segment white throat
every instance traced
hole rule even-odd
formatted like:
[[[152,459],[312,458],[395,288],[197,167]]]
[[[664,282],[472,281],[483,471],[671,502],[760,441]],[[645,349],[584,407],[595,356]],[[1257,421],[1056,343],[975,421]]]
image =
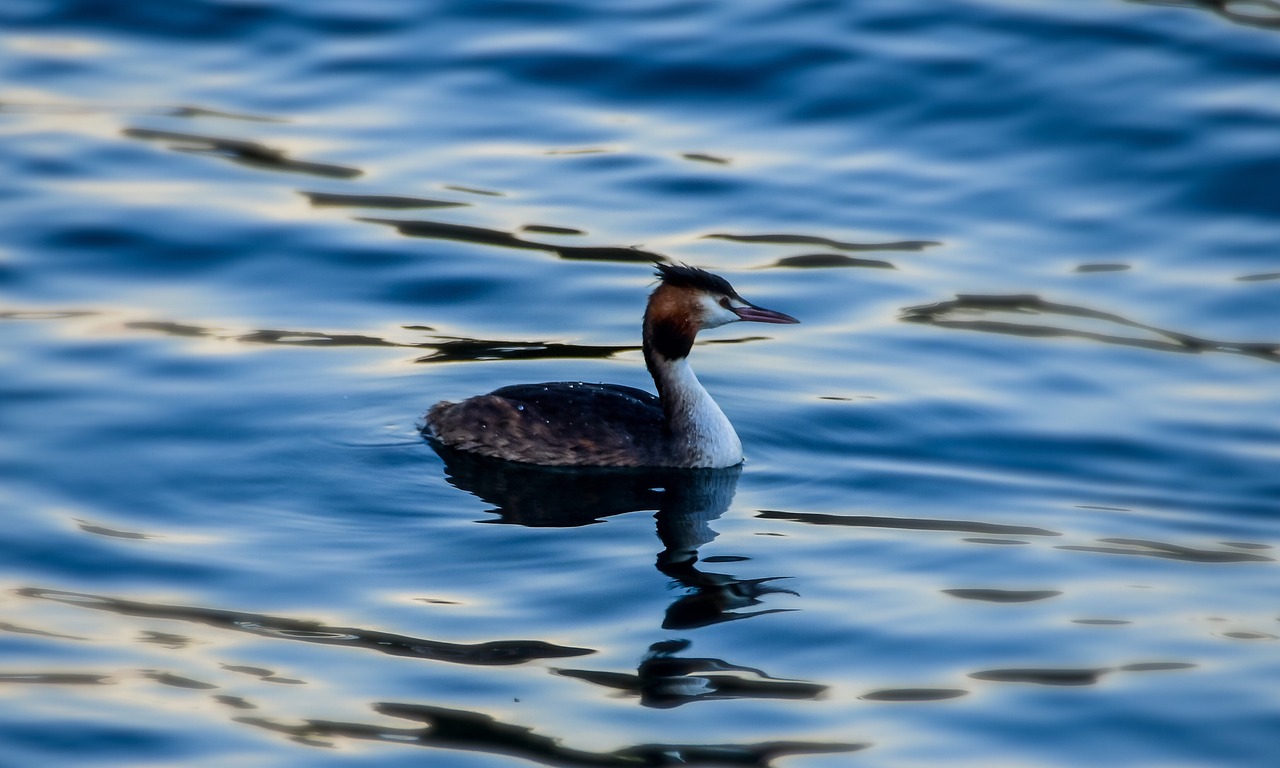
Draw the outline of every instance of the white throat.
[[[684,357],[673,361],[660,359],[655,371],[656,376],[661,378],[659,386],[677,450],[683,454],[690,466],[717,468],[735,466],[743,460],[741,443],[733,427],[718,405],[699,381]]]

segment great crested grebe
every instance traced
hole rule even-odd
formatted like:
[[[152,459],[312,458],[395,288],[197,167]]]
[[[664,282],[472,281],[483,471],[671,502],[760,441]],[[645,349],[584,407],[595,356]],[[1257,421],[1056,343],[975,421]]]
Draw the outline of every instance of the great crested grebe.
[[[740,320],[769,323],[798,323],[795,318],[745,302],[725,279],[693,266],[656,264],[660,283],[649,296],[643,322],[643,351],[646,365],[656,384],[658,396],[623,385],[568,382],[512,385],[458,402],[439,402],[427,412],[424,434],[447,448],[516,462],[547,466],[720,468],[738,465],[743,459],[741,443],[732,425],[690,369],[687,358],[698,332]]]

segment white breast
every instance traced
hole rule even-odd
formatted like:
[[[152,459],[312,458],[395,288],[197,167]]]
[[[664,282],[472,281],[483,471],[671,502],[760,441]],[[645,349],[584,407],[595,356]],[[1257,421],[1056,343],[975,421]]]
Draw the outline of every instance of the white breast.
[[[672,427],[685,442],[684,448],[694,466],[717,468],[735,466],[743,460],[741,442],[728,418],[697,379],[685,358],[667,364],[664,371],[664,397],[670,397],[674,406],[672,413]]]

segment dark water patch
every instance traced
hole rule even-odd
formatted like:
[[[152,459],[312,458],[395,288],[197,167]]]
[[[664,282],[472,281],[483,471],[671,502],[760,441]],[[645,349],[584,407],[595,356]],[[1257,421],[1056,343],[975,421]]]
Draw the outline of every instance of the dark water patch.
[[[731,161],[727,158],[704,153],[682,153],[681,157],[687,160],[704,163],[722,165],[728,165]]]
[[[565,246],[524,239],[510,232],[490,228],[433,221],[390,219],[358,216],[357,221],[393,226],[403,236],[450,240],[480,245],[551,252],[566,260],[585,260],[619,262],[662,262],[667,260],[663,256],[632,247],[602,246]]]
[[[354,207],[396,209],[420,209],[462,207],[469,206],[471,203],[406,196],[357,194],[298,191],[301,195],[306,196],[313,207]]]
[[[972,543],[994,545],[1016,546],[1023,545],[1028,545],[1030,542],[1014,539],[983,538],[977,537],[969,537],[961,540],[965,542]]]
[[[130,258],[142,263],[146,260],[155,259],[151,264],[160,267],[178,270],[188,269],[213,255],[200,244],[194,244],[186,250],[181,259],[174,259],[170,252],[162,255],[154,249],[154,242],[143,227],[135,226],[136,222],[122,220],[104,221],[88,223],[68,222],[48,234],[47,243],[52,248],[85,254],[128,254]],[[218,258],[225,258],[225,254],[219,254]]]
[[[1207,11],[1234,23],[1269,30],[1280,30],[1280,3],[1273,0],[1125,0],[1137,4],[1179,8]]]
[[[594,653],[590,649],[562,646],[535,640],[494,641],[472,644],[450,643],[357,628],[327,626],[317,622],[258,614],[198,607],[155,604],[83,593],[22,587],[14,592],[20,596],[55,601],[69,605],[113,612],[121,615],[184,621],[266,637],[373,650],[390,655],[469,665],[500,666],[521,664],[537,659],[570,657]]]
[[[895,265],[887,261],[852,257],[844,254],[814,253],[780,258],[768,266],[776,268],[849,268],[854,267],[888,269],[896,269]]]
[[[359,334],[333,334],[320,332],[260,329],[237,336],[235,340],[248,343],[305,346],[346,347],[367,347],[404,346],[400,344],[376,337]]]
[[[1053,668],[1016,668],[981,671],[969,674],[971,678],[985,681],[1015,683],[1026,683],[1053,686],[1084,686],[1096,684],[1106,674],[1112,670],[1108,668],[1057,669]]]
[[[200,118],[209,117],[253,122],[276,123],[290,122],[287,119],[269,116],[239,112],[234,112],[192,105],[183,105],[178,107],[160,109],[160,114],[176,117],[187,118]]]
[[[106,537],[137,540],[143,540],[159,538],[158,536],[137,532],[114,529],[79,519],[74,520],[79,529],[87,533]]]
[[[539,735],[528,727],[506,723],[481,713],[424,704],[378,703],[373,709],[380,714],[421,723],[422,727],[403,728],[337,721],[307,720],[300,724],[279,722],[264,718],[236,718],[239,722],[282,734],[299,743],[328,746],[339,739],[364,740],[505,755],[539,764],[572,768],[665,768],[679,766],[741,766],[745,768],[770,768],[777,760],[795,755],[844,753],[867,748],[869,744],[781,741],[741,744],[690,745],[650,743],[632,746],[609,752],[593,752],[566,746],[563,738]]]
[[[482,196],[495,197],[503,197],[504,193],[497,191],[457,185],[444,185],[443,188],[453,191]]]
[[[1085,686],[1097,684],[1105,675],[1115,672],[1137,672],[1178,671],[1198,667],[1195,663],[1162,661],[1131,663],[1116,667],[1088,668],[1020,668],[989,670],[969,674],[970,678],[992,682],[1023,683],[1051,686]]]
[[[1108,619],[1072,619],[1071,623],[1083,625],[1100,626],[1116,626],[1133,624],[1133,622],[1128,620]]]
[[[998,603],[1018,603],[1039,601],[1059,596],[1064,593],[1056,590],[1014,590],[970,588],[940,590],[945,594],[962,599]]]
[[[273,671],[269,669],[259,667],[240,665],[220,664],[221,668],[233,672],[261,678],[273,675]]]
[[[220,334],[219,329],[167,321],[135,321],[124,323],[124,327],[135,330],[153,331],[167,335],[190,338],[207,337],[226,338]]]
[[[143,670],[142,676],[160,684],[172,687],[194,690],[210,690],[220,687],[214,684],[196,680],[171,673],[155,670]]]
[[[768,510],[759,510],[756,516],[762,519],[785,520],[823,526],[871,527],[907,530],[918,530],[990,534],[1003,534],[1033,536],[1061,536],[1058,532],[1036,527],[967,521],[914,518],[902,518],[856,515],[840,515],[816,513],[798,513]]]
[[[79,685],[109,685],[117,682],[112,676],[99,674],[77,673],[39,672],[32,673],[12,672],[1,672],[0,677],[0,684]]]
[[[413,219],[378,219],[361,216],[356,221],[366,221],[371,224],[384,224],[394,228],[405,237],[420,237],[479,244],[483,246],[495,246],[505,248],[526,248],[526,250],[543,251],[554,250],[546,244],[528,241],[503,230],[484,227],[473,227],[467,224],[450,224],[443,221],[425,221]]]
[[[863,700],[885,702],[926,702],[947,700],[962,697],[968,695],[969,691],[961,689],[933,688],[903,688],[901,689],[885,689],[868,692],[858,697]]]
[[[789,234],[767,234],[745,235],[718,233],[703,236],[707,239],[719,239],[742,243],[750,243],[774,245],[815,245],[835,248],[841,250],[864,251],[919,251],[929,247],[941,245],[938,241],[912,240],[872,243],[859,243],[842,241],[816,236]]]
[[[253,704],[243,697],[224,694],[219,694],[212,697],[214,701],[239,710],[249,710],[258,709],[257,705]]]
[[[559,257],[568,260],[583,260],[628,263],[644,263],[663,262],[667,261],[666,257],[656,253],[646,251],[637,247],[616,247],[561,246],[549,249],[556,253]]]
[[[1183,662],[1138,662],[1117,667],[1079,668],[1042,668],[988,669],[982,672],[975,672],[970,675],[975,680],[985,680],[991,682],[1026,682],[1033,685],[1074,686],[1097,685],[1101,678],[1113,672],[1174,672],[1197,667],[1198,664]]]
[[[754,680],[734,675],[679,673],[671,671],[646,675],[584,670],[558,669],[556,674],[614,690],[621,694],[638,698],[640,705],[655,708],[673,708],[695,701],[713,701],[739,699],[774,699],[807,700],[816,699],[826,691],[826,686],[808,683],[771,680]]]
[[[1222,541],[1221,544],[1225,546],[1241,549],[1256,550],[1269,550],[1275,548],[1271,545],[1262,543],[1244,542]]]
[[[440,340],[401,346],[433,349],[432,354],[417,358],[415,363],[445,363],[479,361],[550,359],[609,359],[620,353],[638,350],[637,345],[588,345],[541,341],[494,340],[442,336]]]
[[[1280,272],[1271,272],[1269,273],[1263,273],[1247,275],[1235,278],[1237,281],[1248,282],[1268,281],[1280,279]]]
[[[140,643],[157,645],[172,650],[178,650],[195,645],[197,641],[187,636],[179,634],[149,630],[141,633],[138,638]]]
[[[77,31],[88,30],[139,43],[159,40],[170,41],[176,48],[166,48],[145,61],[148,75],[180,71],[179,62],[187,50],[198,51],[210,46],[256,38],[266,30],[284,31],[279,25],[286,17],[281,9],[265,6],[224,6],[218,3],[194,3],[172,6],[165,3],[132,3],[103,6],[75,2],[53,5],[10,6],[8,23],[16,30],[48,30],[51,25],[60,24]],[[371,21],[357,16],[341,19],[351,31],[372,29]],[[321,32],[324,20],[317,18],[313,22]],[[249,51],[240,50],[241,59],[253,56]],[[119,87],[114,80],[109,80],[113,87]],[[331,24],[335,21],[331,16],[327,21]],[[95,78],[94,85],[103,82]]]
[[[534,224],[521,226],[522,231],[545,234],[572,236],[584,235],[588,233],[583,230],[574,228],[550,225]]]
[[[61,639],[82,641],[89,639],[84,637],[63,634],[50,631],[22,626],[6,622],[0,622],[0,631],[5,632],[57,639]]]
[[[1273,640],[1280,639],[1276,636],[1268,633],[1253,631],[1244,631],[1239,630],[1235,631],[1231,631],[1218,634],[1218,636],[1228,639],[1243,640]]]
[[[657,709],[671,709],[697,701],[720,701],[734,699],[775,699],[808,700],[817,699],[827,691],[827,686],[797,681],[777,680],[752,669],[734,667],[718,659],[680,659],[667,657],[659,660],[646,660],[635,673],[605,672],[594,669],[556,669],[557,675],[587,682],[640,700],[640,705]],[[722,669],[744,669],[749,675],[736,675]]]
[[[1119,545],[1110,547],[1090,545],[1059,545],[1057,549],[1110,554],[1137,555],[1179,560],[1186,562],[1211,563],[1274,562],[1274,558],[1246,552],[1204,549],[1199,549],[1173,544],[1136,539],[1120,538],[1106,538],[1097,540],[1101,543]]]
[[[1160,351],[1187,353],[1216,352],[1240,354],[1280,363],[1280,343],[1262,343],[1215,341],[1136,322],[1116,314],[1047,301],[1033,295],[958,295],[955,300],[905,308],[900,319],[906,322],[927,324],[939,327],[1039,338],[1075,338]],[[1057,316],[1102,321],[1123,327],[1147,331],[1160,338],[1110,334],[1035,322],[982,319],[967,319],[985,313],[1007,313],[1026,317]]]
[[[161,130],[138,128],[126,128],[121,132],[127,137],[145,140],[167,141],[171,150],[220,157],[253,168],[337,178],[352,178],[362,175],[363,170],[339,165],[296,160],[289,157],[285,151],[252,141]]]
[[[1075,508],[1080,509],[1114,512],[1129,512],[1133,511],[1132,509],[1097,505],[1076,505]]]
[[[301,685],[307,684],[302,680],[278,676],[271,670],[263,668],[250,666],[221,664],[220,666],[225,670],[258,678],[262,682],[278,684]]]
[[[1193,663],[1179,662],[1142,662],[1123,665],[1117,669],[1121,671],[1132,672],[1167,671],[1176,671],[1196,668],[1198,665]]]
[[[1116,263],[1089,263],[1079,265],[1075,267],[1074,271],[1078,273],[1106,273],[1126,271],[1131,269],[1131,265]]]

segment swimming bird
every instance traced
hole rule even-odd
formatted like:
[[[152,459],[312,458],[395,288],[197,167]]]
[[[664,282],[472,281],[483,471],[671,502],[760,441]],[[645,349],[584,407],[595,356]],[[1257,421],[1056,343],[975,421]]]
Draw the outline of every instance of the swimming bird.
[[[698,332],[734,322],[799,323],[794,317],[748,303],[724,278],[693,266],[657,263],[659,283],[649,296],[643,320],[643,355],[658,395],[628,386],[604,383],[554,382],[508,386],[455,403],[444,401],[430,407],[423,434],[444,448],[517,462],[548,466],[717,468],[738,465],[743,459],[741,443],[731,423],[694,374],[687,360]]]

